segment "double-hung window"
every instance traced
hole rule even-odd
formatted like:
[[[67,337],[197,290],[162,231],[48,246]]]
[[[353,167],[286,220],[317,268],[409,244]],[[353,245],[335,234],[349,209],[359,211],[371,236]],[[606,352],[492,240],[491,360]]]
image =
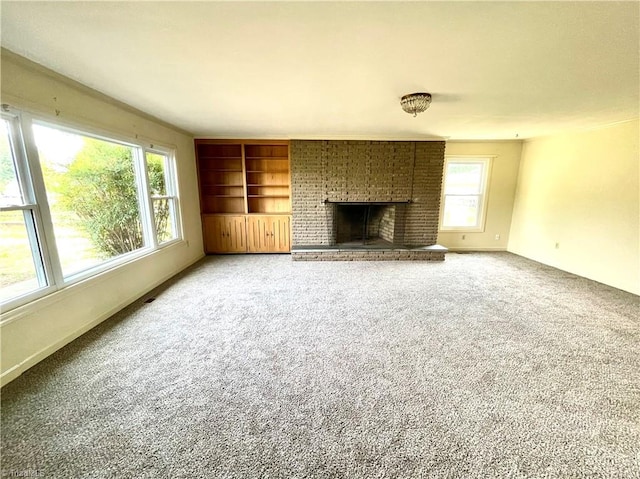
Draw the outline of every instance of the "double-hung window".
[[[483,231],[488,191],[488,178],[491,161],[491,157],[450,157],[445,160],[443,193],[442,197],[440,231],[450,230],[465,231]]]
[[[42,250],[42,236],[43,230],[33,184],[30,167],[27,158],[19,116],[3,113],[0,125],[0,263],[0,303],[6,303],[17,297],[28,299],[36,296],[40,292],[49,288],[49,280],[45,260],[46,251]]]
[[[3,311],[123,263],[180,239],[180,219],[174,155],[170,149],[38,120],[17,112],[3,115],[0,148],[0,191],[2,217],[0,223],[2,242],[0,249],[0,299]]]
[[[146,169],[148,177],[149,192],[151,203],[151,210],[153,214],[153,230],[157,244],[163,244],[178,237],[178,200],[175,182],[171,180],[175,177],[174,163],[168,154],[160,150],[149,149],[145,151]]]

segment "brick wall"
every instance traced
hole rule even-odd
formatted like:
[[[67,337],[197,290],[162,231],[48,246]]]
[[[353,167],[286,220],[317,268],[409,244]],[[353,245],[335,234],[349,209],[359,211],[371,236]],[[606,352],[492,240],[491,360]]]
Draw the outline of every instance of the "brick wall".
[[[405,232],[404,242],[408,245],[434,245],[437,239],[441,190],[444,160],[445,142],[415,142],[415,163],[413,173],[412,203],[406,207]]]
[[[380,223],[379,237],[387,241],[392,242],[396,241],[395,235],[396,211],[396,205],[392,206],[389,206],[384,209]]]
[[[292,197],[292,245],[330,245],[334,234],[334,205],[326,203],[328,183],[325,172],[327,160],[327,141],[307,141],[295,140],[290,142],[291,181]]]
[[[396,206],[396,215],[404,215],[405,221],[396,223],[395,239],[403,238],[406,245],[435,245],[437,236],[440,194],[443,169],[445,143],[441,141],[419,142],[395,141],[320,141],[291,140],[292,212],[293,246],[312,245],[330,245],[334,242],[335,224],[334,205],[326,202],[376,202],[409,201],[409,204]]]
[[[411,181],[412,175],[414,142],[348,141],[326,141],[326,155],[327,159],[324,172],[327,186],[326,197],[329,201],[341,202],[392,201],[407,201],[411,196]]]

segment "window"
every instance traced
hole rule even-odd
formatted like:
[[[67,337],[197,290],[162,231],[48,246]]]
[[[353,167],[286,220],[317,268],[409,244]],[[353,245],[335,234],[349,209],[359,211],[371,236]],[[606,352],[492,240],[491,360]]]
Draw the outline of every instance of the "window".
[[[0,134],[0,233],[2,241],[0,248],[0,300],[4,311],[77,281],[88,277],[170,243],[180,238],[178,202],[173,154],[170,150],[101,136],[40,121],[32,121],[27,115],[3,113]]]
[[[39,229],[36,225],[37,215],[35,200],[22,148],[22,139],[18,120],[16,116],[3,115],[0,125],[0,259],[0,303],[17,296],[26,296],[48,286],[43,260],[39,245]]]
[[[134,165],[135,148],[46,126],[35,124],[33,128],[58,254],[63,276],[67,277],[95,266],[105,261],[144,247],[139,196]]]
[[[165,153],[150,151],[146,151],[146,162],[149,181],[149,190],[152,207],[156,240],[159,245],[178,238],[177,195],[175,188],[175,183],[171,180],[174,174],[170,157]]]
[[[445,169],[440,230],[444,231],[449,230],[482,231],[484,227],[484,214],[486,205],[488,172],[490,167],[490,157],[481,158],[446,158]]]

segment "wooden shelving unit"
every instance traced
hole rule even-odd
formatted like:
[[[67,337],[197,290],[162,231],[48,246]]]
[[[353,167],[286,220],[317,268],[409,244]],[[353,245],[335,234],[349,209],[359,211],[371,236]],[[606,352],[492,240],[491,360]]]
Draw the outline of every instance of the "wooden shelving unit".
[[[196,139],[195,143],[199,178],[201,206],[206,253],[256,252],[290,252],[290,218],[291,206],[289,152],[289,142],[282,140],[266,141],[218,140]]]
[[[290,178],[288,148],[288,144],[277,145],[253,144],[245,144],[245,161],[248,207],[248,213],[274,214],[274,213],[290,213]]]
[[[246,205],[244,179],[244,166],[242,148],[241,144],[213,144],[196,140],[196,153],[198,166],[201,200],[201,214],[214,214],[218,213],[239,214],[246,213]]]

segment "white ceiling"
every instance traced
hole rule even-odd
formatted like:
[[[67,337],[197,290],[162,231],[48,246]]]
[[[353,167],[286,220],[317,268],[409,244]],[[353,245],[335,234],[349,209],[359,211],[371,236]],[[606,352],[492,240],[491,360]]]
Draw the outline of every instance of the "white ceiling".
[[[1,1],[2,46],[143,111],[200,136],[269,138],[508,139],[533,137],[571,129],[588,128],[639,117],[640,96],[639,63],[640,3],[636,2],[263,2],[13,2]],[[415,91],[428,91],[434,96],[430,109],[414,118],[400,109],[400,96]]]

